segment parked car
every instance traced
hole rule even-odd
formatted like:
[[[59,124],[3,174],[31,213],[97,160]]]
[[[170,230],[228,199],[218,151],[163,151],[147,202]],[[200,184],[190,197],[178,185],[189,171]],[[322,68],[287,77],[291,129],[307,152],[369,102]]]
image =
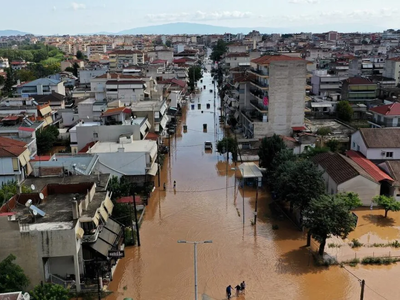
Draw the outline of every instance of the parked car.
[[[204,144],[205,150],[212,150],[213,149],[212,142],[210,141],[206,141]]]

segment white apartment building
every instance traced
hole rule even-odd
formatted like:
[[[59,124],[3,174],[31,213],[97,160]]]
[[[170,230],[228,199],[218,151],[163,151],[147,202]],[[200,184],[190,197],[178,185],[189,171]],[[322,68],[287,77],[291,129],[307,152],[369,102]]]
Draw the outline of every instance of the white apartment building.
[[[400,57],[394,57],[396,58],[387,59],[385,63],[383,74],[383,76],[395,79],[395,83],[396,87],[399,83],[400,81]]]

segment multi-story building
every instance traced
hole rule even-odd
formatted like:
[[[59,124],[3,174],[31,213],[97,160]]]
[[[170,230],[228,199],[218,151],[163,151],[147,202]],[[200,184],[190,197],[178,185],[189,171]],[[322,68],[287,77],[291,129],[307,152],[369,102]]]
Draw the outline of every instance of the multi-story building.
[[[41,78],[30,82],[19,84],[13,87],[15,96],[20,97],[24,95],[44,95],[51,94],[53,91],[57,93],[65,96],[65,91],[64,82],[47,78]]]
[[[304,112],[306,81],[306,67],[307,63],[304,59],[282,55],[264,55],[251,61],[251,71],[257,78],[251,82],[252,87],[251,94],[253,98],[250,102],[250,104],[241,110],[242,121],[246,137],[259,138],[276,134],[289,136],[295,130],[301,130],[304,126]]]
[[[370,121],[369,122],[373,128],[390,127],[400,127],[400,103],[396,102],[387,105],[383,105],[371,108],[369,111],[373,114],[372,120]]]
[[[376,99],[377,84],[373,82],[369,79],[361,77],[352,77],[344,80],[342,84],[341,97],[342,100],[346,100],[352,102],[368,102],[372,101]]]
[[[396,87],[399,83],[400,81],[400,57],[395,57],[386,60],[384,69],[383,74],[383,76],[395,79],[395,83]]]
[[[142,51],[136,50],[115,50],[109,54],[110,70],[113,71],[117,70],[121,70],[131,65],[136,65],[144,63],[144,54]]]
[[[0,69],[4,69],[9,68],[9,62],[8,58],[6,58],[0,57]]]
[[[342,82],[338,75],[329,75],[326,70],[315,70],[311,79],[312,91],[313,95],[319,95],[325,97],[331,96],[336,97],[335,101],[340,94],[340,90]]]
[[[89,57],[93,54],[103,54],[107,52],[107,44],[91,44],[86,47],[87,55]]]

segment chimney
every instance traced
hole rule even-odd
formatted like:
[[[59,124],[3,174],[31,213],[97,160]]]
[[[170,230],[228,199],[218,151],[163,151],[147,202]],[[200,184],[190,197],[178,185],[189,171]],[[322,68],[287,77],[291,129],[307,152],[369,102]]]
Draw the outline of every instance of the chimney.
[[[79,215],[78,201],[74,200],[73,202],[72,200],[72,208],[73,220],[75,220],[79,219],[80,216]]]

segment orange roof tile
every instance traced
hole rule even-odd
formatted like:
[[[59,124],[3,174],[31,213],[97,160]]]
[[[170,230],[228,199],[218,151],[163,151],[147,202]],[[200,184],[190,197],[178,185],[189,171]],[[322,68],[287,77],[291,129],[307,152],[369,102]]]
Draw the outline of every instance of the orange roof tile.
[[[252,63],[255,63],[261,65],[265,65],[275,61],[304,61],[305,63],[305,60],[299,57],[294,57],[283,55],[265,55],[258,58],[251,60]]]

